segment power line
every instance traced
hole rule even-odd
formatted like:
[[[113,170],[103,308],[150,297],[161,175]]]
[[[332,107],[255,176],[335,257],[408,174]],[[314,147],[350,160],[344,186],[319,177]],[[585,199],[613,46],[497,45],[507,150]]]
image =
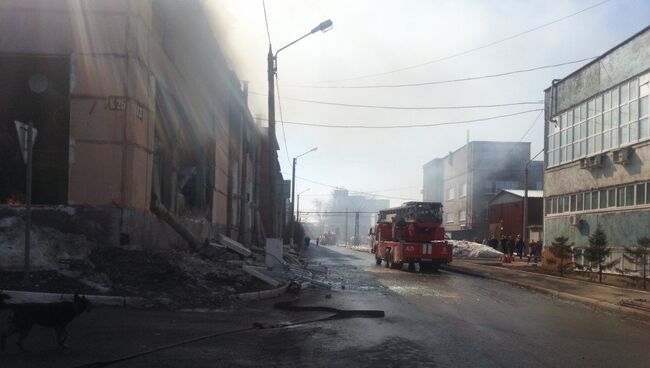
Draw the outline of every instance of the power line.
[[[368,125],[362,124],[346,125],[315,123],[296,122],[284,121],[284,124],[313,127],[326,128],[358,129],[392,129],[415,128],[433,127],[447,125],[468,124],[470,123],[488,121],[503,118],[521,115],[533,112],[543,111],[543,109],[532,109],[513,113],[487,117],[474,119],[433,123],[432,123],[397,125]],[[262,117],[261,120],[265,120]]]
[[[266,9],[265,2],[266,1],[262,0],[263,9],[267,35],[268,39],[269,45],[271,44],[271,38],[269,28],[267,13]]]
[[[413,198],[409,198],[390,196],[375,194],[369,192],[365,192],[361,191],[347,189],[342,187],[315,181],[313,180],[297,176],[295,177],[298,179],[300,179],[311,183],[328,187],[335,189],[344,189],[348,191],[348,192],[362,194],[369,196],[375,196],[382,197],[390,199],[407,200],[414,200]],[[286,175],[289,173],[282,173]]]
[[[362,89],[385,88],[393,88],[416,87],[463,82],[483,79],[494,78],[517,74],[526,73],[534,71],[564,66],[583,62],[592,60],[596,58],[596,56],[587,58],[554,64],[540,66],[536,67],[486,75],[453,79],[434,81],[415,83],[372,85],[357,85],[347,86],[343,85],[331,86],[303,85],[295,85],[295,87],[303,88],[326,89]]]
[[[316,83],[328,83],[341,82],[385,75],[413,69],[447,60],[461,56],[487,48],[524,35],[549,26],[575,16],[604,4],[612,0],[604,0],[588,7],[582,9],[578,11],[551,21],[529,29],[486,44],[453,54],[442,57],[425,62],[384,72],[364,75],[342,79],[335,80],[321,81]]]
[[[420,107],[414,106],[396,106],[374,105],[354,104],[305,99],[290,97],[284,97],[284,100],[289,100],[310,103],[326,105],[347,107],[356,108],[392,109],[397,110],[436,110],[459,109],[484,108],[491,108],[512,106],[525,105],[539,105],[545,103],[542,101],[527,101],[506,103],[494,104],[472,105],[442,106],[424,106]],[[249,94],[263,96],[267,96],[266,94],[250,91]]]
[[[282,99],[280,94],[278,77],[276,72],[275,76],[276,82],[275,84],[277,93],[277,98],[280,116],[283,138],[285,148],[285,152],[289,165],[291,165],[291,160],[289,156],[288,148],[286,139],[285,126],[284,128],[285,123],[283,118],[282,107],[282,102],[281,104]]]

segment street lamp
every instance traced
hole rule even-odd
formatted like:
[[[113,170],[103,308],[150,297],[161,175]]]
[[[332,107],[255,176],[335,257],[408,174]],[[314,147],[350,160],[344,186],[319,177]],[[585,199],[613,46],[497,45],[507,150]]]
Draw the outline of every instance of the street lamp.
[[[297,159],[311,152],[317,151],[318,147],[313,147],[313,148],[293,158],[292,165],[292,170],[291,193],[291,206],[290,229],[290,245],[293,246],[294,238],[294,216],[295,182],[295,176]]]
[[[296,215],[296,219],[299,223],[300,221],[300,213],[299,209],[300,199],[300,195],[310,190],[310,188],[307,189],[297,194],[297,198]]]
[[[274,78],[277,71],[277,56],[279,52],[296,43],[310,35],[319,32],[319,31],[326,32],[333,28],[332,20],[327,19],[312,29],[310,32],[281,48],[274,54],[272,50],[272,46],[270,43],[267,58],[268,97],[268,116],[269,142],[268,146],[269,167],[273,167],[273,162],[276,158],[275,147],[275,95]],[[273,183],[274,182],[270,181],[272,194],[274,192]],[[292,227],[291,238],[293,240],[293,227]],[[292,217],[293,213],[293,199],[292,197]],[[293,225],[293,216],[291,223]]]

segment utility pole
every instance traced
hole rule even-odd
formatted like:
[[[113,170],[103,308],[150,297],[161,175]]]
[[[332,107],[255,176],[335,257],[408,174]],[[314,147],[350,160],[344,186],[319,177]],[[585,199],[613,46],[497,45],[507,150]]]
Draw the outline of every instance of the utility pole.
[[[348,210],[346,207],[345,212],[345,244],[348,245],[348,238],[349,240],[348,233]]]
[[[25,225],[25,239],[24,262],[24,281],[23,279],[24,286],[30,286],[30,280],[29,276],[30,272],[30,259],[31,237],[31,216],[32,194],[32,179],[33,157],[33,122],[29,121],[27,129],[27,138],[25,142],[27,155],[26,184],[26,202]]]
[[[293,158],[292,167],[291,192],[291,196],[290,231],[289,235],[290,239],[289,245],[293,247],[294,241],[294,231],[295,221],[294,216],[295,182],[295,175],[297,158],[295,157]]]
[[[358,210],[355,214],[355,227],[354,236],[355,238],[354,245],[358,245],[360,244],[359,237],[359,212]]]

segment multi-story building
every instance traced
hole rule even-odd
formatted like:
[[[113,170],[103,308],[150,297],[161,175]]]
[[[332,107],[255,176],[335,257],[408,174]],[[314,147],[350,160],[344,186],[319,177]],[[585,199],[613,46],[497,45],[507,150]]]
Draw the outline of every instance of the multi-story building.
[[[648,228],[650,221],[650,168],[650,107],[649,103],[650,85],[650,26],[561,80],[555,80],[545,92],[545,135],[546,165],[544,173],[545,183],[545,243],[549,244],[556,236],[566,236],[577,246],[588,245],[588,236],[599,226],[608,234],[610,246],[628,246],[636,243],[637,238],[650,235]]]
[[[423,200],[443,203],[445,229],[456,239],[481,239],[489,235],[488,218],[488,202],[502,189],[523,189],[525,181],[525,170],[527,163],[529,171],[528,182],[529,189],[542,189],[542,163],[535,161],[530,162],[530,142],[501,142],[473,141],[444,157],[435,159],[423,165]]]
[[[76,207],[77,214],[74,219],[61,220],[62,214],[36,216],[35,221],[53,220],[46,225],[84,234],[102,244],[134,243],[145,247],[182,243],[182,239],[150,212],[152,201],[157,201],[201,239],[219,232],[244,241],[255,239],[252,233],[280,237],[286,197],[281,191],[282,177],[277,159],[275,135],[254,121],[247,107],[246,90],[228,64],[202,3],[198,1],[150,0],[20,1],[0,2],[0,150],[0,202],[22,203],[25,199],[25,169],[20,153],[14,121],[32,122],[38,131],[33,154],[33,201],[37,211],[50,212],[59,205]],[[0,205],[0,216],[10,216],[21,209]]]
[[[369,230],[376,221],[376,216],[379,211],[390,207],[390,201],[387,199],[375,199],[360,195],[350,195],[348,190],[344,189],[337,189],[333,192],[331,200],[327,208],[329,212],[334,212],[333,215],[325,217],[321,220],[323,230],[336,232],[338,239],[342,241],[349,241],[358,234],[359,238],[352,239],[356,242],[365,242]]]

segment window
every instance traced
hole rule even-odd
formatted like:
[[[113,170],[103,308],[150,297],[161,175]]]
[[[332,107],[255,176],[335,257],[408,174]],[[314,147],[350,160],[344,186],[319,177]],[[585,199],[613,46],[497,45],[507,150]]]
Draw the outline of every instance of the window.
[[[615,207],[616,205],[616,188],[610,188],[612,189],[608,189],[608,207]]]
[[[635,187],[634,185],[630,185],[628,186],[627,186],[625,191],[625,195],[626,201],[625,199],[626,206],[630,206],[635,204],[634,196],[635,194]]]
[[[546,212],[547,214],[551,214],[553,213],[552,206],[552,198],[547,198],[546,201]]]
[[[625,206],[625,187],[618,187],[617,190],[617,207],[620,207]]]
[[[459,213],[459,221],[462,222],[466,221],[466,210],[461,210]]]
[[[447,195],[447,200],[451,200],[455,199],[455,188],[451,187],[452,188],[448,188]]]
[[[607,208],[607,190],[600,190],[599,195],[599,208],[603,209],[606,208]]]
[[[636,184],[636,199],[635,203],[636,205],[645,204],[646,202],[646,183]]]
[[[642,76],[633,78],[582,103],[554,117],[548,123],[548,135],[546,141],[546,159],[550,167],[621,147],[641,141],[650,139],[650,85],[648,81],[650,73]]]
[[[583,206],[583,193],[578,193],[576,197],[577,197],[576,204],[576,211],[581,211],[584,209]]]
[[[453,223],[455,220],[454,214],[452,213],[447,213],[446,216],[446,223]]]
[[[591,208],[592,210],[600,208],[597,206],[599,206],[598,191],[594,191],[592,192],[591,193]]]
[[[460,189],[460,197],[466,197],[467,195],[467,185],[466,183],[462,183]]]

